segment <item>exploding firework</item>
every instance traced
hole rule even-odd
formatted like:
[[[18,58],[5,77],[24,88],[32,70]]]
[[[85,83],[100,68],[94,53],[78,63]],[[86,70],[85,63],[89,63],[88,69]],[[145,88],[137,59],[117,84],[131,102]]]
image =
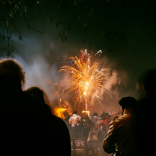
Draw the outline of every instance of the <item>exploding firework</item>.
[[[91,65],[90,55],[88,54],[86,49],[85,51],[79,59],[77,56],[69,58],[72,60],[73,64],[72,66],[62,66],[59,72],[64,71],[70,74],[70,86],[71,86],[69,91],[75,91],[81,101],[84,100],[85,102],[86,110],[87,112],[87,100],[90,99],[94,99],[96,98],[100,103],[99,99],[101,99],[101,90],[105,91],[103,85],[104,87],[104,83],[107,81],[108,77],[108,69],[105,69],[103,68],[99,70],[98,71],[99,65],[98,63]]]

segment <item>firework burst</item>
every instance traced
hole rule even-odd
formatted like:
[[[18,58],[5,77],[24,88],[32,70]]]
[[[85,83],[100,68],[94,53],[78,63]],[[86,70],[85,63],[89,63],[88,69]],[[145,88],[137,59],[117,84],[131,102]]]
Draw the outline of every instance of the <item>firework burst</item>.
[[[85,101],[86,109],[87,111],[87,100],[96,98],[99,102],[99,99],[101,99],[101,90],[105,91],[103,85],[104,87],[104,83],[107,81],[108,77],[108,69],[105,69],[103,68],[99,70],[98,71],[99,65],[98,63],[91,65],[90,55],[88,54],[86,49],[85,51],[79,59],[77,56],[69,58],[73,61],[73,65],[71,66],[62,66],[59,72],[64,71],[70,74],[71,76],[69,82],[70,80],[70,86],[71,86],[69,91],[76,91],[76,92],[78,96],[81,101],[83,100]]]

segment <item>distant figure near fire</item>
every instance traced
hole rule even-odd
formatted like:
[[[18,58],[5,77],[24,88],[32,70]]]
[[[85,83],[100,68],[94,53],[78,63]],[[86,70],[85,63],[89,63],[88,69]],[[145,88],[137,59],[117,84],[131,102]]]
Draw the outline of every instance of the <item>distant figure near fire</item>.
[[[73,114],[69,119],[69,125],[70,123],[72,128],[71,133],[71,137],[74,138],[80,138],[81,137],[82,123],[82,119],[78,114],[77,116],[77,111],[74,111]]]

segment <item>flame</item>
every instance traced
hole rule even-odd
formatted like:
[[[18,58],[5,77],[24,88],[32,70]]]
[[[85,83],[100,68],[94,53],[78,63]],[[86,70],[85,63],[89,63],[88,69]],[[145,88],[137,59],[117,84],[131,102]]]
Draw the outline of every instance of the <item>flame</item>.
[[[67,109],[59,107],[55,107],[54,110],[54,115],[56,116],[64,119],[65,118],[63,114],[63,112]]]

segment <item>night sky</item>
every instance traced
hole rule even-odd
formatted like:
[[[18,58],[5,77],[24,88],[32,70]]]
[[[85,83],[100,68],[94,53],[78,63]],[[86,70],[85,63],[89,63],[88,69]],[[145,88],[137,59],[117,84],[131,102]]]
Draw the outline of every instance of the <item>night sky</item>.
[[[145,0],[139,1],[131,0],[94,0],[90,2],[86,0],[79,0],[75,1],[71,0],[60,0],[56,1],[45,1],[48,5],[50,9],[49,10],[45,9],[44,4],[39,1],[41,9],[40,13],[42,17],[38,16],[38,12],[33,17],[31,12],[28,10],[25,17],[32,19],[31,26],[37,30],[45,32],[43,33],[38,32],[27,26],[25,22],[23,22],[21,16],[21,23],[17,16],[12,18],[16,26],[20,31],[23,39],[19,42],[19,33],[15,30],[13,31],[11,39],[12,39],[12,44],[18,49],[13,52],[13,57],[19,61],[23,66],[26,72],[26,88],[37,85],[45,89],[51,97],[56,96],[55,92],[56,87],[49,88],[49,84],[62,83],[64,78],[60,76],[57,72],[64,62],[69,61],[69,56],[80,56],[80,50],[88,49],[88,53],[92,55],[92,60],[100,62],[100,67],[109,67],[112,75],[113,72],[117,73],[116,83],[111,85],[110,94],[116,94],[111,92],[116,91],[119,93],[115,97],[112,105],[111,98],[107,99],[108,101],[104,102],[104,106],[108,107],[108,111],[118,110],[117,101],[123,96],[134,96],[137,98],[138,95],[135,90],[135,82],[139,72],[147,68],[156,68],[156,51],[155,53],[156,47],[156,12],[154,0],[149,1]],[[1,58],[7,58],[6,53],[2,48],[5,44],[6,40],[0,39],[1,53]],[[35,12],[37,9],[37,1],[33,0],[34,4],[31,4],[31,9]],[[95,54],[98,50],[102,50],[103,53],[99,56],[95,56]],[[65,33],[65,41],[63,42],[59,35]],[[2,35],[4,26],[1,22],[0,29]],[[62,62],[58,64],[51,68],[56,62]],[[1,1],[0,8],[3,7]],[[64,26],[66,30],[62,30]],[[2,15],[4,10],[1,10]],[[55,98],[51,98],[53,101]]]

